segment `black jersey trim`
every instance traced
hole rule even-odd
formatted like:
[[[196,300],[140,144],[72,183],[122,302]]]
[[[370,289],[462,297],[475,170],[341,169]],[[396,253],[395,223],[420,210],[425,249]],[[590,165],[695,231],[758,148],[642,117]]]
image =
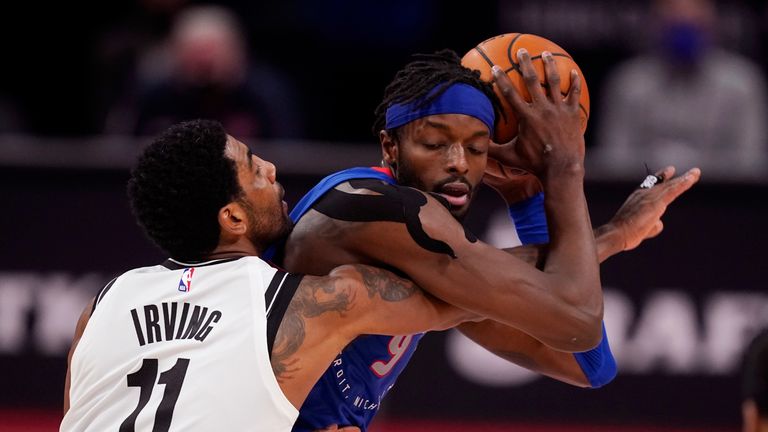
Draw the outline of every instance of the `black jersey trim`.
[[[243,258],[244,256],[228,258],[207,261],[193,262],[184,262],[176,260],[169,258],[160,264],[164,267],[170,270],[178,270],[191,267],[201,267],[219,264],[234,261]]]
[[[271,359],[272,351],[277,332],[287,309],[300,283],[304,276],[303,274],[292,274],[278,271],[274,277],[267,292],[272,288],[273,284],[277,286],[272,300],[271,305],[267,313],[267,334],[268,352]],[[269,301],[266,305],[270,305]]]
[[[265,304],[266,310],[265,312],[268,316],[270,312],[273,305],[273,302],[276,294],[284,282],[288,272],[278,270],[273,277],[265,293]]]
[[[116,281],[117,277],[115,277],[100,290],[95,297],[91,311],[91,316],[95,310],[97,305],[103,298]]]

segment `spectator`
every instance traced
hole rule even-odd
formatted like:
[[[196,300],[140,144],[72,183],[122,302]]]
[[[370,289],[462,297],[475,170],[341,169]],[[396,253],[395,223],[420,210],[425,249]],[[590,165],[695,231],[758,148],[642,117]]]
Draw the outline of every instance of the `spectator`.
[[[127,113],[112,109],[111,113],[109,109],[119,107],[126,109],[134,105],[127,100],[135,97],[136,82],[147,81],[151,76],[156,81],[160,74],[168,71],[168,56],[167,41],[174,19],[185,6],[188,0],[140,0],[129,2],[120,2],[106,7],[102,33],[94,40],[93,55],[94,69],[92,73],[91,99],[93,103],[92,112],[95,123],[102,126],[104,131],[127,133],[126,129],[132,129],[133,125],[128,126]]]
[[[291,86],[287,84],[285,76],[272,68],[249,58],[244,34],[235,17],[228,11],[218,6],[197,6],[183,10],[177,17],[170,35],[167,72],[158,67],[159,78],[145,74],[137,89],[138,97],[134,106],[115,110],[123,120],[117,131],[131,132],[136,135],[153,135],[180,121],[198,118],[211,118],[219,120],[229,132],[237,136],[270,138],[275,137],[298,137],[303,135],[303,126],[295,107],[296,103]]]
[[[741,180],[762,179],[766,172],[766,107],[764,78],[757,66],[743,57],[715,46],[716,11],[712,0],[656,0],[652,7],[658,25],[654,33],[656,45],[650,53],[632,60],[618,68],[607,84],[594,158],[595,168],[613,176],[637,177],[645,162],[653,170],[670,163],[680,170],[699,165],[709,178]]]

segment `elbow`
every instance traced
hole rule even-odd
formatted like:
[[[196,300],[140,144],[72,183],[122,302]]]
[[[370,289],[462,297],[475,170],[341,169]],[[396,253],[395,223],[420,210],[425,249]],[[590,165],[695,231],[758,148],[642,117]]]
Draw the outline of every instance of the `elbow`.
[[[602,292],[598,289],[599,295],[590,297],[582,295],[575,298],[568,299],[564,299],[565,318],[563,328],[569,329],[565,335],[568,340],[561,340],[562,345],[554,348],[572,352],[586,351],[598,346],[603,338],[602,320],[603,318],[603,303]]]
[[[567,313],[567,317],[559,322],[555,330],[556,334],[550,334],[549,337],[540,337],[539,340],[553,349],[560,351],[573,353],[587,351],[594,348],[600,344],[601,338],[601,320],[590,314],[576,313]]]
[[[578,353],[574,353],[574,357],[580,368],[584,376],[584,382],[580,379],[577,384],[592,388],[599,388],[611,382],[617,376],[617,365],[610,348],[608,337],[604,326],[601,326],[601,331],[602,337],[600,343],[594,348],[588,351]]]
[[[577,352],[586,351],[594,348],[599,345],[602,339],[601,321],[601,317],[597,318],[593,316],[579,318],[577,323],[572,327],[573,331],[571,332],[569,341],[567,341],[567,347],[562,349],[571,352]]]
[[[599,345],[603,339],[603,319],[604,305],[603,301],[602,288],[598,280],[589,287],[579,291],[581,293],[595,293],[591,295],[580,295],[575,303],[576,317],[579,323],[580,332],[579,336],[580,344],[579,350],[591,349]]]

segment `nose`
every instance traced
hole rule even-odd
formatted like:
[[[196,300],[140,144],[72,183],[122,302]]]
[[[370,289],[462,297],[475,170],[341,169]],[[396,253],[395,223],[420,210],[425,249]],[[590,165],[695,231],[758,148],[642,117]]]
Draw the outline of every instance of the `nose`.
[[[276,181],[276,166],[272,163],[268,161],[265,161],[265,168],[267,172],[266,173],[268,179],[273,185]]]
[[[446,155],[446,170],[452,174],[463,175],[467,174],[469,167],[466,157],[465,148],[461,145],[451,145]]]

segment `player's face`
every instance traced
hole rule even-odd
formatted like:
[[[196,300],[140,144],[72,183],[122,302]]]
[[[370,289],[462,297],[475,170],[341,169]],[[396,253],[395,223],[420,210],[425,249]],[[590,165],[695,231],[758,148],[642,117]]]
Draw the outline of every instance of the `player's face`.
[[[483,176],[487,162],[487,154],[490,143],[488,127],[475,117],[462,114],[443,114],[424,117],[403,126],[399,144],[389,148],[396,154],[390,156],[396,163],[397,183],[442,195],[451,205],[451,212],[458,220],[464,217],[474,196],[475,191]]]
[[[244,193],[241,203],[247,213],[249,230],[248,235],[250,241],[262,250],[270,244],[289,233],[293,225],[288,215],[287,204],[283,201],[284,189],[276,180],[276,168],[273,164],[254,155],[246,145],[229,135],[226,150],[226,155],[235,161],[240,185]]]

